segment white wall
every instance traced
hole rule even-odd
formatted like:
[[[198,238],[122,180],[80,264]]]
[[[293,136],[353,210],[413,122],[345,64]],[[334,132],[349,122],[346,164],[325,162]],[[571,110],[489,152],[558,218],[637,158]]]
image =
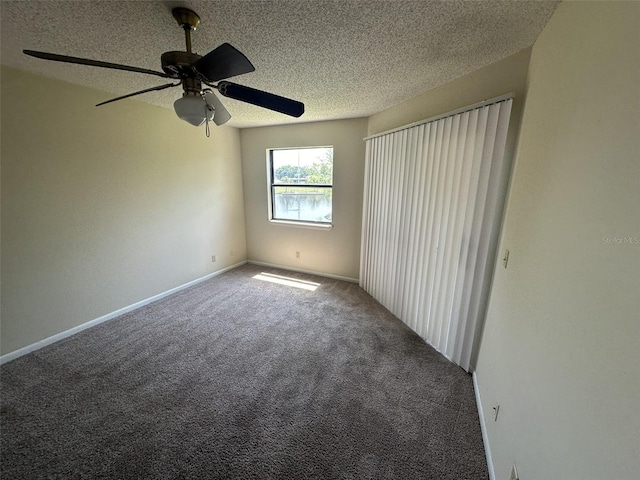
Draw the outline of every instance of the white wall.
[[[367,119],[354,119],[245,129],[241,130],[242,159],[248,260],[354,279],[358,279],[359,265],[365,145],[363,139],[366,135]],[[333,229],[327,230],[286,225],[268,222],[268,200],[266,150],[271,148],[325,146],[334,146]],[[296,251],[302,252],[298,260],[295,255]]]
[[[487,424],[497,480],[508,479],[511,466],[516,461],[521,479],[636,479],[640,470],[640,162],[640,4],[635,2],[562,2],[533,47],[529,72],[529,85],[501,248],[511,250],[508,269],[497,267],[476,373],[485,413],[499,403],[499,420]]]
[[[172,111],[131,99],[98,108],[93,105],[105,99],[105,93],[3,67],[1,116],[2,202],[2,287],[1,352],[5,354],[246,259],[239,131],[229,127],[213,128],[211,138],[206,138],[204,128],[195,128],[179,120]],[[211,254],[217,254],[217,263],[211,263]],[[234,259],[228,255],[232,248],[236,250]]]

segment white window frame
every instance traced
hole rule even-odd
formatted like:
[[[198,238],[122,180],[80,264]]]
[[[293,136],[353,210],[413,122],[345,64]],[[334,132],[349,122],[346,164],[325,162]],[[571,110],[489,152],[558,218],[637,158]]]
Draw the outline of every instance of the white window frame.
[[[290,147],[284,147],[270,148],[266,150],[267,188],[268,221],[273,224],[291,227],[296,227],[329,230],[333,228],[333,218],[334,210],[333,197],[331,206],[332,216],[331,222],[317,222],[304,220],[282,219],[274,218],[274,209],[273,205],[274,199],[274,187],[281,186],[289,186],[291,185],[274,184],[274,174],[272,158],[272,152],[279,150],[298,150],[326,148],[336,149],[333,145],[316,145],[312,146]],[[309,186],[309,188],[316,187],[331,188],[332,194],[332,198],[335,185],[335,179],[332,175],[332,180],[331,184],[316,184]]]

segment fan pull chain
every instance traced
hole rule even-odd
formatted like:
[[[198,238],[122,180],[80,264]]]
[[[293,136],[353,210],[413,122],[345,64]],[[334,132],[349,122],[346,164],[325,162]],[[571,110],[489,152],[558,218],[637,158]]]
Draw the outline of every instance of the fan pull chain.
[[[205,102],[205,117],[206,125],[205,130],[207,138],[211,137],[210,136],[209,115],[209,114],[213,114],[216,112],[215,111],[214,107],[208,104],[203,94],[203,99]],[[213,115],[211,115],[211,119],[213,119]]]

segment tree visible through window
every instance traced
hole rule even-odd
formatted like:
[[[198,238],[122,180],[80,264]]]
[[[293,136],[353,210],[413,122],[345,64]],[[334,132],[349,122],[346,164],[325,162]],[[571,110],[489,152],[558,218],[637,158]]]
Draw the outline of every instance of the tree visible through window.
[[[333,153],[333,147],[313,147],[311,148],[279,149],[269,149],[270,194],[270,219],[274,220],[297,221],[309,223],[332,224]]]

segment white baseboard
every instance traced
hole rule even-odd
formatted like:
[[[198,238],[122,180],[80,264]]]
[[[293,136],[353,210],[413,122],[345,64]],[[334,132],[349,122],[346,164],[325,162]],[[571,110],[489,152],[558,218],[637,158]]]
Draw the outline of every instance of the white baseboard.
[[[482,435],[490,480],[496,480],[493,464],[487,429],[486,428],[485,418],[482,405],[476,373],[475,370],[472,374],[473,383],[476,400],[479,416]]]
[[[330,274],[329,273],[319,272],[311,270],[302,269],[286,266],[261,262],[251,260],[247,260],[249,264],[280,269],[309,274],[330,278],[346,281],[354,283],[359,283],[359,279]]]
[[[202,282],[247,263],[246,260],[212,273],[166,291],[110,313],[54,335],[4,355],[0,356],[0,365],[4,364],[10,361],[37,350],[99,324],[135,310],[177,292]]]

